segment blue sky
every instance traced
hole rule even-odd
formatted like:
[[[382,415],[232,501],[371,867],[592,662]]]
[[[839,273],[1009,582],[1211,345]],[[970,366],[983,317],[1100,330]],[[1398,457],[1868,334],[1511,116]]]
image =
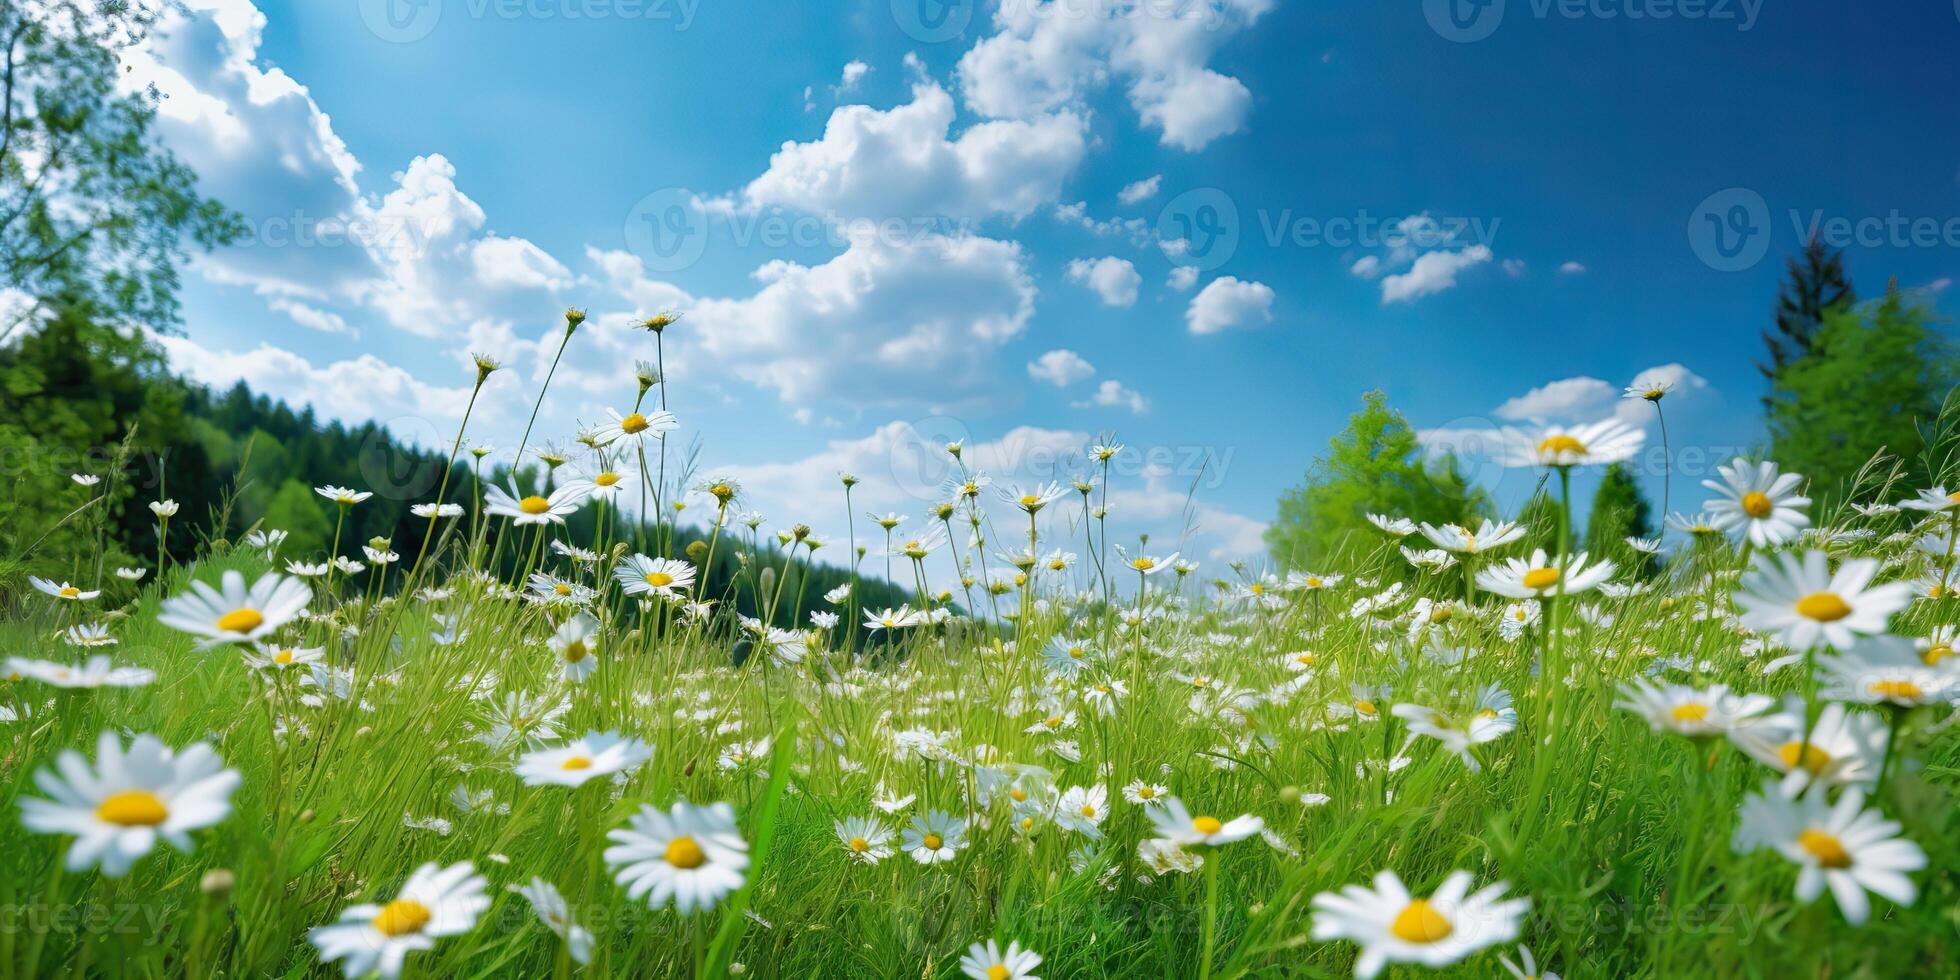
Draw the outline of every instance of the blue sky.
[[[960,435],[1001,479],[1067,475],[1070,450],[1112,430],[1130,448],[1112,518],[1166,541],[1197,515],[1184,549],[1204,561],[1252,556],[1275,501],[1375,386],[1420,428],[1441,433],[1646,414],[1614,397],[1636,375],[1654,370],[1680,385],[1666,405],[1677,458],[1676,510],[1724,452],[1760,442],[1755,367],[1782,265],[1814,218],[1843,242],[1856,285],[1869,296],[1891,277],[1947,309],[1960,257],[1960,10],[1940,2],[1873,9],[1731,2],[1504,0],[1450,12],[1446,0],[1309,4],[1295,0],[842,1],[814,5],[650,0],[357,0],[325,4],[198,0],[132,60],[131,78],[165,92],[164,137],[254,228],[258,240],[201,260],[186,278],[186,330],[165,342],[180,369],[215,384],[237,380],[344,420],[375,418],[426,444],[447,443],[467,395],[473,349],[506,359],[471,432],[512,449],[570,305],[594,315],[567,351],[539,430],[559,440],[632,398],[631,362],[653,352],[634,320],[667,307],[687,315],[667,336],[672,405],[707,467],[737,473],[771,519],[841,525],[835,470],[860,471],[866,506],[920,515],[937,471],[925,445]],[[1482,466],[1479,476],[1512,501],[1532,479]]]

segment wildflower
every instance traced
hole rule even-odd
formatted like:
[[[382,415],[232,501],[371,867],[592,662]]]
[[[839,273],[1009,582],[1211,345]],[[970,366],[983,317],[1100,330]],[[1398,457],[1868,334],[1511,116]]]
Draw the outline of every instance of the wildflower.
[[[675,414],[665,411],[656,411],[646,414],[636,411],[623,415],[609,408],[610,421],[597,426],[593,433],[595,444],[601,446],[623,445],[629,447],[639,447],[649,438],[664,438],[665,434],[679,427]]]
[[[693,565],[681,560],[649,557],[641,554],[634,554],[623,560],[614,570],[614,577],[620,582],[622,590],[629,595],[651,594],[669,597],[694,585],[697,573]]]
[[[65,581],[58,584],[49,580],[29,575],[29,581],[33,588],[49,596],[66,601],[85,601],[95,599],[101,594],[99,590],[86,591]]]
[[[1125,786],[1122,792],[1124,799],[1132,804],[1151,806],[1161,806],[1169,794],[1166,787],[1141,780],[1136,780]]]
[[[288,532],[281,530],[272,530],[258,529],[250,532],[246,535],[245,542],[248,546],[270,553],[276,551],[281,544],[289,537]]]
[[[1800,902],[1812,902],[1828,887],[1841,913],[1854,925],[1863,925],[1869,916],[1868,890],[1901,905],[1911,905],[1917,896],[1916,887],[1906,873],[1926,868],[1928,858],[1917,843],[1900,836],[1900,824],[1886,819],[1879,810],[1862,808],[1866,797],[1857,788],[1846,789],[1833,806],[1823,790],[1814,786],[1800,795],[1790,796],[1772,780],[1743,801],[1734,845],[1738,851],[1772,848],[1800,868],[1795,893]]]
[[[350,507],[368,500],[373,496],[372,492],[361,491],[330,485],[315,488],[316,494],[343,507]]]
[[[928,865],[952,860],[966,844],[964,837],[965,823],[940,810],[933,810],[924,815],[915,816],[911,824],[902,831],[900,846],[918,863]]]
[[[892,831],[879,820],[869,817],[852,817],[834,822],[835,833],[853,861],[865,864],[876,864],[894,853],[891,845],[893,837]]]
[[[563,524],[565,517],[577,511],[587,497],[586,489],[573,484],[561,485],[548,496],[534,495],[519,496],[514,481],[508,490],[493,484],[485,487],[485,511],[491,515],[511,518],[514,525],[554,523]]]
[[[1167,797],[1162,808],[1150,808],[1149,815],[1157,837],[1172,841],[1182,846],[1217,846],[1242,840],[1259,832],[1265,825],[1258,816],[1242,815],[1229,821],[1206,815],[1193,816],[1182,801],[1175,797]]]
[[[1370,512],[1366,515],[1366,519],[1378,529],[1394,537],[1404,537],[1416,531],[1417,527],[1414,521],[1404,518],[1395,518]]]
[[[176,753],[152,734],[138,734],[125,750],[119,736],[106,730],[99,735],[94,766],[72,749],[61,752],[54,770],[37,772],[34,783],[54,799],[21,798],[22,822],[30,832],[74,835],[65,863],[69,871],[82,871],[99,863],[103,876],[116,879],[128,872],[136,860],[149,853],[159,838],[186,854],[192,849],[189,832],[217,824],[231,813],[230,797],[242,781],[238,771],[227,769],[209,745],[200,742]]]
[[[1484,590],[1515,599],[1532,599],[1561,594],[1572,595],[1587,592],[1609,579],[1615,570],[1614,563],[1604,560],[1589,564],[1586,552],[1569,555],[1555,565],[1542,549],[1536,549],[1529,559],[1514,558],[1479,571],[1476,577],[1476,584]]]
[[[273,572],[265,573],[248,590],[242,573],[231,569],[223,573],[218,590],[198,580],[190,583],[191,593],[164,600],[157,618],[160,624],[205,638],[198,643],[200,649],[231,642],[257,641],[265,638],[299,615],[312,600],[312,590],[301,581]]]
[[[174,516],[179,512],[179,505],[176,501],[168,499],[151,502],[148,506],[155,516],[161,520]]]
[[[633,900],[645,899],[651,908],[659,908],[671,903],[682,915],[712,910],[724,897],[743,886],[749,861],[748,846],[737,829],[733,808],[723,801],[701,808],[680,800],[664,813],[647,804],[629,819],[627,827],[611,830],[607,836],[616,843],[603,852],[606,865],[616,868],[616,878]]]
[[[595,617],[580,612],[564,622],[547,641],[547,645],[562,666],[564,678],[569,682],[576,683],[583,680],[597,669],[596,649],[599,624]]]
[[[1017,941],[1011,942],[1006,950],[1002,951],[995,940],[990,939],[984,943],[973,943],[960,961],[961,972],[974,980],[1041,980],[1032,971],[1044,961],[1041,955],[1022,948]]]
[[[1477,701],[1466,715],[1460,717],[1420,705],[1404,703],[1393,706],[1391,713],[1404,720],[1410,731],[1410,740],[1420,737],[1429,737],[1440,741],[1446,750],[1456,755],[1472,773],[1480,772],[1481,765],[1472,752],[1473,747],[1496,740],[1516,728],[1517,718],[1510,695],[1494,684],[1480,691]]]
[[[1030,486],[1018,485],[1000,488],[997,492],[1006,501],[1025,513],[1033,515],[1064,495],[1065,491],[1061,485],[1052,481],[1047,483]]]
[[[311,667],[321,662],[325,653],[324,648],[308,648],[278,647],[260,644],[256,651],[249,651],[243,656],[247,665],[260,670],[277,671],[295,667]]]
[[[593,950],[594,938],[591,932],[572,920],[569,904],[554,886],[540,877],[534,876],[526,886],[509,885],[509,890],[524,897],[545,926],[567,943],[569,954],[575,963],[583,965],[589,962]]]
[[[437,938],[468,932],[492,902],[484,893],[487,882],[467,860],[445,868],[432,861],[417,867],[395,898],[384,905],[362,904],[345,909],[335,924],[313,928],[308,934],[309,941],[319,949],[322,962],[342,960],[345,977],[354,978],[377,974],[385,980],[399,977],[405,957],[411,952],[432,949]]]
[[[1805,511],[1811,501],[1795,492],[1802,479],[1795,473],[1780,473],[1776,463],[1767,461],[1757,464],[1738,457],[1730,466],[1717,467],[1722,480],[1703,480],[1703,486],[1720,494],[1720,498],[1704,503],[1713,525],[1724,530],[1740,530],[1756,547],[1773,547],[1794,540],[1802,528],[1809,526],[1811,520]]]
[[[525,754],[514,770],[527,785],[551,785],[578,786],[591,779],[636,769],[653,755],[652,747],[637,739],[609,732],[588,731],[586,735],[557,748],[541,749]]]
[[[1848,711],[1842,704],[1826,704],[1811,723],[1802,699],[1788,698],[1779,712],[1763,716],[1755,723],[1732,731],[1729,738],[1746,754],[1778,772],[1790,775],[1790,785],[1800,787],[1816,780],[1831,785],[1874,786],[1883,755],[1888,730],[1883,720],[1875,714]]]
[[[1650,402],[1659,402],[1674,388],[1674,383],[1657,379],[1643,381],[1637,378],[1635,383],[1625,388],[1623,397],[1630,400],[1644,400]]]
[[[1647,720],[1655,731],[1668,731],[1694,738],[1722,735],[1747,726],[1775,707],[1775,700],[1765,695],[1744,695],[1730,692],[1726,684],[1716,684],[1704,690],[1684,685],[1662,685],[1643,680],[1635,680],[1622,686],[1622,698],[1615,706],[1637,713]]]
[[[147,569],[141,568],[125,568],[119,567],[114,573],[118,578],[126,581],[135,582],[140,581],[147,573]]]
[[[1849,648],[1857,636],[1883,632],[1890,615],[1905,607],[1910,600],[1910,585],[1897,582],[1874,586],[1870,583],[1881,567],[1875,559],[1847,559],[1833,575],[1823,551],[1811,550],[1802,555],[1761,556],[1751,571],[1744,575],[1734,601],[1742,608],[1741,623],[1748,628],[1772,636],[1793,650],[1806,650],[1820,641],[1840,650]]]
[[[867,614],[864,624],[866,628],[874,632],[882,630],[893,630],[913,627],[921,624],[923,620],[920,613],[910,610],[909,605],[902,605],[896,609],[887,608]]]
[[[146,686],[155,679],[155,673],[148,669],[133,667],[113,668],[110,656],[100,654],[90,657],[86,663],[76,668],[54,662],[13,657],[6,661],[6,674],[66,689],[92,689],[106,686],[132,688]]]
[[[116,645],[119,641],[109,631],[109,627],[104,624],[76,624],[63,631],[62,640],[72,646],[88,648]]]
[[[1494,523],[1486,518],[1475,532],[1455,524],[1445,524],[1438,528],[1425,522],[1417,526],[1422,534],[1440,548],[1454,552],[1473,554],[1494,549],[1523,537],[1526,529],[1512,522]]]
[[[1506,429],[1502,458],[1505,464],[1511,466],[1542,466],[1558,468],[1619,462],[1631,458],[1644,443],[1645,433],[1615,418],[1574,427],[1552,426],[1536,432]]]
[[[1508,956],[1499,953],[1499,961],[1515,980],[1560,980],[1559,975],[1548,971],[1540,973],[1539,966],[1533,953],[1528,947],[1521,944],[1517,948],[1523,966],[1514,963]]]
[[[1914,641],[1899,637],[1882,635],[1862,638],[1849,650],[1820,658],[1818,662],[1826,679],[1824,695],[1831,699],[1845,702],[1913,707],[1945,701],[1954,685],[1960,683],[1960,673],[1929,665],[1917,651]]]
[[[411,505],[411,513],[415,516],[427,519],[452,518],[460,517],[464,512],[462,505],[454,503],[423,503]]]
[[[1509,886],[1500,881],[1471,894],[1472,874],[1455,870],[1429,898],[1413,898],[1394,871],[1384,870],[1375,875],[1372,888],[1348,884],[1339,893],[1321,892],[1313,898],[1312,938],[1319,940],[1350,940],[1362,946],[1355,973],[1362,980],[1374,978],[1387,963],[1411,962],[1434,968],[1454,963],[1481,949],[1514,940],[1520,932],[1520,920],[1529,908],[1529,899],[1502,897]]]
[[[1062,793],[1057,801],[1054,813],[1055,822],[1065,829],[1080,833],[1092,840],[1101,839],[1100,824],[1108,814],[1108,795],[1105,787],[1098,784],[1087,787],[1072,787]]]

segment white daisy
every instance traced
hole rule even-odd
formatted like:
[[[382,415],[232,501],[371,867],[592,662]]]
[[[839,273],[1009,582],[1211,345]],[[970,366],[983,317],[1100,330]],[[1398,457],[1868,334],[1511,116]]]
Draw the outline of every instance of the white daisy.
[[[21,798],[22,822],[29,831],[75,836],[65,858],[68,871],[80,871],[99,864],[104,877],[119,878],[154,847],[159,838],[183,852],[191,851],[190,831],[215,825],[231,813],[230,796],[242,782],[238,771],[227,769],[209,745],[199,742],[175,753],[153,734],[138,734],[125,750],[118,735],[105,730],[98,738],[95,765],[70,748],[59,755],[55,769],[35,772],[35,785],[54,799]]]
[[[1828,801],[1825,790],[1814,786],[1800,795],[1790,796],[1774,781],[1766,781],[1761,790],[1747,797],[1740,808],[1740,822],[1734,842],[1738,852],[1771,847],[1800,868],[1795,895],[1802,902],[1813,902],[1828,886],[1843,916],[1854,925],[1862,925],[1870,915],[1868,891],[1905,906],[1916,900],[1917,889],[1906,873],[1925,869],[1928,859],[1919,845],[1899,835],[1900,824],[1886,819],[1880,811],[1863,809],[1864,794],[1857,789],[1846,789],[1833,806]]]
[[[524,897],[530,904],[541,922],[550,930],[566,942],[569,953],[574,962],[583,965],[589,962],[594,946],[593,934],[573,920],[569,905],[555,886],[535,875],[526,886],[510,885],[509,890]]]
[[[589,731],[584,737],[575,739],[560,747],[536,750],[525,754],[514,769],[527,785],[551,785],[578,786],[591,779],[636,769],[653,755],[653,748],[638,739],[609,732]]]
[[[312,590],[300,580],[269,571],[247,588],[242,573],[232,569],[223,573],[218,590],[198,580],[190,583],[191,593],[164,600],[158,616],[158,623],[205,638],[198,643],[199,649],[229,643],[262,640],[301,614],[312,600]]]
[[[1758,548],[1773,547],[1795,540],[1802,529],[1811,525],[1806,509],[1811,500],[1796,494],[1802,478],[1795,473],[1781,473],[1775,462],[1753,463],[1738,457],[1731,465],[1718,467],[1721,481],[1703,480],[1703,486],[1720,494],[1720,498],[1704,502],[1704,507],[1715,527],[1731,531],[1740,531]]]
[[[308,940],[319,949],[323,964],[341,960],[345,977],[358,978],[375,974],[386,980],[399,977],[408,952],[432,949],[437,938],[468,932],[492,902],[484,893],[487,882],[467,860],[444,868],[432,861],[417,868],[394,898],[385,904],[360,904],[344,910],[337,923],[310,929]]]
[[[894,854],[892,844],[893,832],[879,820],[869,817],[852,817],[834,822],[835,833],[852,861],[865,864],[875,864]]]
[[[1182,801],[1175,796],[1166,798],[1161,808],[1153,807],[1148,811],[1156,836],[1184,846],[1217,846],[1242,840],[1259,832],[1264,826],[1262,819],[1252,815],[1242,815],[1227,821],[1207,815],[1193,816]]]
[[[650,557],[642,554],[634,554],[622,560],[614,571],[614,577],[620,582],[622,590],[629,595],[653,594],[663,596],[672,596],[678,591],[685,591],[694,585],[697,573],[694,566],[683,560]]]
[[[1876,559],[1849,559],[1833,574],[1823,551],[1809,550],[1800,558],[1794,555],[1759,556],[1753,569],[1743,576],[1733,601],[1742,608],[1741,623],[1756,632],[1773,636],[1779,643],[1799,652],[1821,642],[1840,650],[1849,648],[1857,636],[1883,633],[1890,616],[1910,603],[1912,587],[1899,581],[1876,586],[1870,584],[1881,568]]]
[[[1323,892],[1313,897],[1312,937],[1318,940],[1351,940],[1362,947],[1356,966],[1356,977],[1367,980],[1376,976],[1386,964],[1409,962],[1435,968],[1456,962],[1478,950],[1514,940],[1520,932],[1520,920],[1529,908],[1529,899],[1502,897],[1508,886],[1500,881],[1471,894],[1472,874],[1455,870],[1429,898],[1413,898],[1395,872],[1384,869],[1375,876],[1372,889],[1357,885],[1346,885],[1339,893]]]
[[[1017,941],[1012,941],[1004,952],[995,941],[990,939],[984,943],[973,943],[960,961],[961,972],[974,980],[1041,980],[1032,971],[1044,961],[1041,955],[1022,948]]]
[[[627,827],[611,830],[607,836],[616,843],[602,855],[608,866],[616,868],[616,879],[635,901],[644,898],[651,907],[660,908],[671,902],[682,915],[711,910],[722,898],[743,886],[749,861],[748,846],[737,828],[733,808],[724,801],[700,808],[680,800],[666,814],[646,804],[629,819]]]
[[[1533,431],[1506,429],[1503,433],[1502,459],[1505,465],[1562,467],[1605,464],[1623,461],[1634,456],[1644,443],[1645,433],[1618,419],[1607,420],[1571,427],[1555,426]]]
[[[67,689],[91,689],[105,686],[131,688],[145,686],[155,679],[155,672],[144,668],[132,667],[114,668],[108,655],[97,654],[89,658],[84,664],[74,667],[61,663],[10,657],[6,662],[7,674]]]
[[[1484,590],[1515,599],[1533,599],[1562,594],[1570,596],[1587,592],[1609,579],[1616,568],[1610,560],[1588,564],[1586,552],[1569,555],[1555,564],[1543,549],[1535,549],[1529,559],[1513,558],[1479,571],[1475,583]]]

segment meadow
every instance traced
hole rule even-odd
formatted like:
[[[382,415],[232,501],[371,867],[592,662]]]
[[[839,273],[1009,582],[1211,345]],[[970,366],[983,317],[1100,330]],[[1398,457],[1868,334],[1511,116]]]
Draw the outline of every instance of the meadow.
[[[1075,482],[1011,486],[968,468],[952,444],[945,497],[907,516],[856,513],[850,473],[808,515],[749,516],[733,480],[662,478],[670,416],[656,368],[601,426],[560,436],[581,448],[532,488],[448,481],[416,512],[429,526],[417,541],[335,541],[331,554],[288,554],[276,526],[203,542],[197,560],[35,579],[4,626],[0,786],[0,973],[12,976],[299,976],[1406,977],[1948,976],[1960,961],[1954,581],[1960,495],[1903,463],[1846,505],[1814,513],[1801,475],[1742,460],[1711,481],[1706,509],[1612,561],[1578,553],[1567,527],[1418,525],[1390,512],[1317,568],[1221,566],[1136,540],[1103,507],[1115,442],[1086,447]],[[1641,433],[1608,423],[1514,433],[1510,461],[1561,487],[1574,469],[1626,458]],[[814,561],[819,543],[914,595],[901,609],[866,608],[848,585],[805,607],[774,569]],[[712,516],[706,541],[681,549],[672,518],[641,526],[619,513],[671,514],[677,498]],[[366,502],[362,488],[320,487],[319,507],[339,522]],[[699,588],[718,548],[745,569],[715,595]],[[77,475],[75,509],[114,487],[115,472]],[[568,539],[563,518],[599,507],[596,539]],[[850,531],[821,543],[801,521]],[[165,536],[174,505],[151,507]]]

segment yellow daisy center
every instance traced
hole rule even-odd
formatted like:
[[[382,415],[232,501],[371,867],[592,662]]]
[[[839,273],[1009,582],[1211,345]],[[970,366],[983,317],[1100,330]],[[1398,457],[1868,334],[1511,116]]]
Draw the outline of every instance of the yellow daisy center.
[[[1830,592],[1816,592],[1800,598],[1795,605],[1795,611],[1803,617],[1820,622],[1833,622],[1849,616],[1852,611],[1849,605],[1837,594]]]
[[[168,809],[164,802],[151,792],[144,790],[127,790],[108,796],[98,805],[95,816],[102,821],[126,827],[161,825],[168,817]]]
[[[627,434],[636,434],[646,430],[649,426],[649,422],[643,414],[636,412],[623,417],[619,424],[621,430]]]
[[[1798,844],[1807,852],[1817,859],[1818,863],[1826,868],[1841,869],[1850,867],[1854,863],[1839,838],[1825,831],[1814,829],[1805,829],[1798,837]]]
[[[1527,588],[1534,590],[1540,590],[1548,588],[1559,582],[1560,574],[1559,570],[1549,567],[1541,567],[1528,570],[1522,578],[1522,584]]]
[[[287,650],[281,650],[274,654],[272,660],[276,663],[283,665],[290,665],[294,659],[294,652],[289,649]]]
[[[1131,563],[1133,568],[1140,571],[1147,571],[1155,567],[1155,560],[1147,557],[1134,559]]]
[[[648,585],[657,588],[671,586],[675,580],[671,574],[663,571],[654,571],[645,575],[644,579]]]
[[[80,597],[81,591],[79,588],[69,585],[60,589],[58,593],[62,598],[74,599]]]
[[[264,622],[264,615],[257,610],[249,608],[241,608],[222,615],[216,622],[216,628],[223,632],[248,633],[260,627]]]
[[[1447,606],[1438,605],[1433,607],[1429,615],[1430,622],[1435,623],[1439,623],[1447,621],[1452,616],[1452,610]]]
[[[524,514],[535,515],[546,513],[550,508],[550,503],[547,498],[536,495],[531,495],[523,498],[519,503],[519,508]]]
[[[1323,580],[1318,577],[1307,577],[1305,584],[1310,588],[1320,588],[1323,584]]]
[[[1689,724],[1700,723],[1706,720],[1710,713],[1709,705],[1698,703],[1687,703],[1676,706],[1670,713],[1673,720],[1679,723]]]
[[[1020,496],[1019,501],[1020,505],[1025,508],[1032,508],[1040,502],[1040,497],[1031,494]]]
[[[673,839],[666,847],[664,857],[667,862],[674,867],[686,870],[692,870],[706,863],[706,855],[700,846],[692,837],[683,835]]]
[[[563,652],[563,658],[568,663],[577,663],[585,659],[589,652],[586,644],[578,639],[567,644]]]
[[[1073,659],[1081,659],[1087,654],[1082,646],[1072,646],[1067,649],[1067,655]]]
[[[565,771],[582,771],[592,767],[593,761],[587,756],[573,756],[564,760],[561,764],[561,769]]]
[[[869,848],[869,844],[867,840],[861,837],[854,837],[849,840],[848,845],[853,852],[866,852]]]
[[[1542,457],[1582,457],[1588,454],[1587,447],[1575,437],[1565,434],[1558,434],[1547,437],[1538,444],[1538,454]]]
[[[1004,964],[999,963],[995,963],[988,968],[986,972],[988,980],[1010,980],[1012,973],[1011,969]]]
[[[1153,798],[1155,794],[1154,788],[1147,786],[1138,788],[1137,793],[1138,798],[1147,800]]]
[[[1813,775],[1820,775],[1830,766],[1832,759],[1828,753],[1813,744],[1806,747],[1805,743],[1793,741],[1780,746],[1777,754],[1787,769],[1796,769],[1799,765]]]
[[[1749,517],[1760,520],[1769,516],[1773,510],[1773,502],[1767,494],[1759,491],[1753,491],[1741,496],[1741,508]]]
[[[1947,644],[1937,644],[1928,648],[1922,656],[1923,662],[1930,666],[1936,666],[1945,659],[1954,655],[1953,648]]]
[[[620,474],[613,472],[603,472],[594,477],[594,483],[601,487],[611,487],[617,484],[621,479]]]
[[[1018,788],[1009,790],[1009,796],[1016,802],[1025,802],[1027,798],[1026,792]]]
[[[938,850],[942,848],[944,842],[942,836],[935,834],[925,834],[922,839],[922,843],[927,849],[934,850]]]
[[[1899,701],[1915,701],[1923,697],[1923,690],[1916,684],[1907,680],[1886,680],[1872,683],[1867,688],[1871,694]]]
[[[1315,660],[1315,655],[1309,652],[1296,655],[1295,659],[1299,664],[1306,665],[1312,665]]]
[[[1193,819],[1192,826],[1197,833],[1208,836],[1218,833],[1222,828],[1223,824],[1218,818],[1207,816],[1198,816]]]
[[[1086,803],[1080,810],[1081,816],[1092,819],[1096,817],[1097,812],[1094,806]]]
[[[420,932],[432,919],[432,911],[420,902],[408,899],[397,899],[387,904],[371,923],[376,930],[389,937],[395,937]]]
[[[569,584],[563,583],[556,583],[553,588],[555,594],[561,596],[568,596],[572,594],[572,588]]]
[[[1375,716],[1378,712],[1378,708],[1372,701],[1366,700],[1358,700],[1353,705],[1354,709],[1359,713],[1366,716]]]
[[[1399,912],[1390,925],[1391,934],[1405,942],[1419,944],[1429,944],[1443,940],[1453,933],[1455,927],[1425,899],[1415,899]]]

